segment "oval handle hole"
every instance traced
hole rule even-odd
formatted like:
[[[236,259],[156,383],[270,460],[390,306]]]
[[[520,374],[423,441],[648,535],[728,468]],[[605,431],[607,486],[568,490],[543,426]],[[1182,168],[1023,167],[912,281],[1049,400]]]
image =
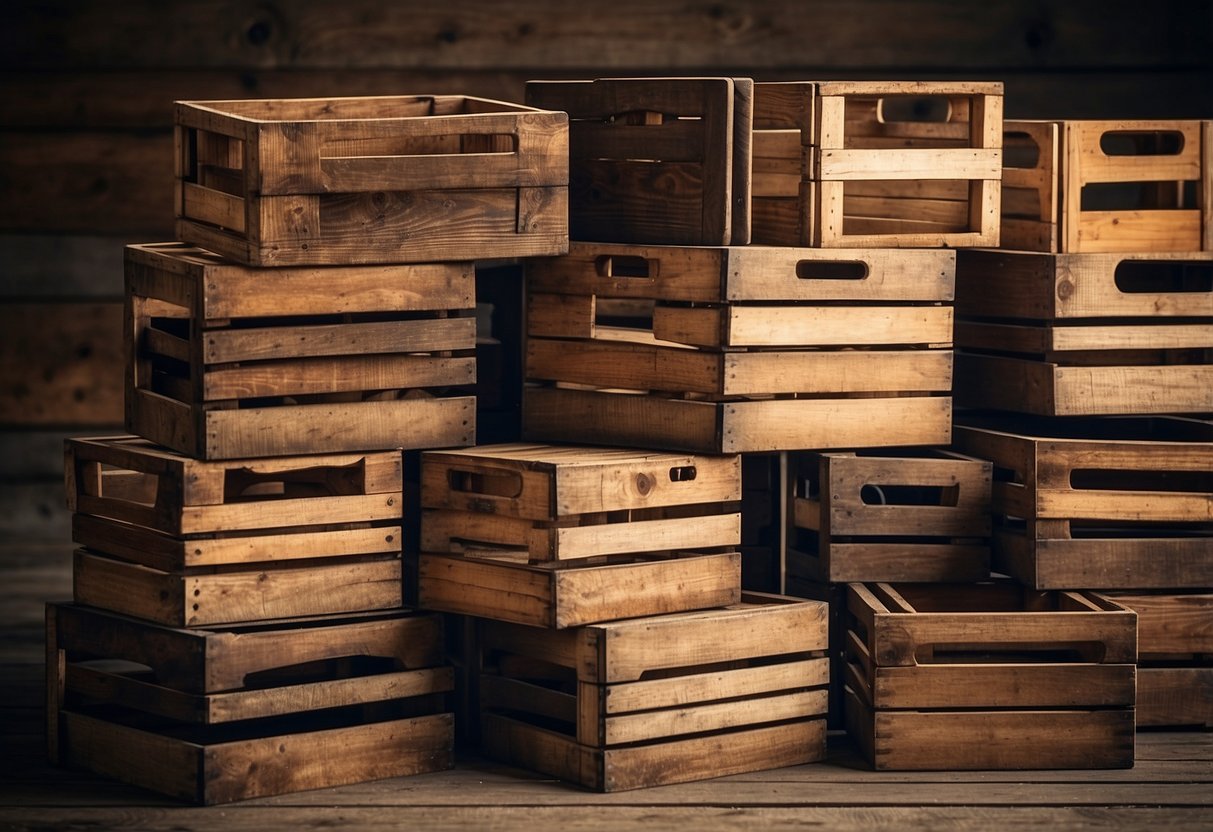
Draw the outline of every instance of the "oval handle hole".
[[[1118,290],[1125,294],[1156,293],[1213,293],[1213,264],[1209,263],[1128,260],[1118,264],[1114,273],[1114,281]]]
[[[877,120],[882,123],[912,122],[921,123],[946,123],[952,120],[953,108],[950,99],[945,96],[909,96],[882,97],[877,104]]]
[[[596,272],[600,277],[615,278],[637,278],[650,279],[658,276],[658,261],[632,255],[603,255],[596,258],[595,263]]]
[[[670,481],[674,482],[693,481],[697,475],[697,470],[696,466],[683,466],[679,467],[674,467],[670,469],[669,474]]]
[[[797,262],[795,271],[797,278],[804,280],[863,280],[870,274],[867,264],[861,261],[822,261],[805,260]]]
[[[523,485],[521,475],[515,472],[484,472],[453,469],[448,472],[448,484],[452,491],[508,498],[518,497],[521,493]]]
[[[1107,131],[1100,136],[1100,149],[1107,156],[1137,156],[1178,155],[1184,150],[1185,142],[1183,134],[1176,131]]]
[[[861,488],[860,497],[864,505],[933,506],[958,506],[959,486],[898,485],[892,484],[875,485],[868,483]]]

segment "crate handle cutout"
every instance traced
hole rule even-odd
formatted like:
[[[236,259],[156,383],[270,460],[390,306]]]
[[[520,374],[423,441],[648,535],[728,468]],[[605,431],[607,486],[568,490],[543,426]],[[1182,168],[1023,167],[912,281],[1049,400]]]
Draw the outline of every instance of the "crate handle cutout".
[[[669,477],[671,482],[686,482],[695,480],[697,475],[697,469],[695,465],[686,466],[672,467],[669,471]]]
[[[516,498],[523,492],[523,479],[519,473],[508,471],[489,471],[451,468],[448,472],[448,485],[452,491],[507,498]]]
[[[656,279],[659,274],[659,260],[632,255],[600,255],[595,260],[595,270],[599,277],[610,278],[627,278]]]
[[[1039,143],[1028,133],[1016,131],[1004,132],[1003,145],[1003,168],[1034,169],[1039,166],[1041,150]]]
[[[286,687],[290,685],[351,679],[407,670],[399,657],[387,656],[349,655],[260,670],[246,674],[243,679],[245,690]]]
[[[1096,468],[1077,468],[1070,471],[1069,487],[1080,490],[1185,493],[1195,495],[1204,494],[1213,499],[1213,471],[1187,470],[1188,471]]]
[[[876,107],[876,116],[879,123],[947,123],[953,120],[953,105],[949,96],[933,95],[912,96],[891,96],[878,99]]]
[[[1080,211],[1195,210],[1199,207],[1198,188],[1199,182],[1195,180],[1167,181],[1099,182],[1082,184],[1080,196]]]
[[[1003,663],[1047,663],[1083,661],[1093,663],[1102,663],[1106,654],[1106,645],[1100,642],[1007,642],[977,643],[956,642],[917,645],[914,654],[915,662],[920,665],[939,664],[976,664],[992,662]]]
[[[343,496],[357,496],[363,494],[365,489],[365,459],[343,466],[319,466],[294,470],[261,473],[247,467],[224,470],[224,503],[232,503],[255,500]]]
[[[923,506],[957,507],[959,503],[959,485],[943,486],[915,485],[877,484],[867,483],[860,490],[860,499],[866,505]]]
[[[797,278],[803,280],[862,280],[867,278],[870,272],[868,264],[862,261],[838,261],[803,260],[796,262],[795,273]]]
[[[81,466],[81,474],[77,479],[81,492],[85,495],[116,502],[132,504],[147,507],[154,506],[158,501],[160,479],[158,475],[125,469],[97,462],[84,461]]]
[[[1185,146],[1185,136],[1179,131],[1163,131],[1109,130],[1101,134],[1099,144],[1101,152],[1110,157],[1125,156],[1170,156],[1183,154]]]
[[[487,155],[507,155],[517,153],[518,137],[510,133],[477,133],[452,131],[447,133],[415,137],[387,137],[372,139],[331,140],[322,142],[319,151],[321,160],[336,160],[373,159],[386,162],[396,159],[427,157],[455,157],[472,154]]]
[[[1125,260],[1117,264],[1114,273],[1114,282],[1120,292],[1127,294],[1183,293],[1213,293],[1213,263],[1136,260]]]

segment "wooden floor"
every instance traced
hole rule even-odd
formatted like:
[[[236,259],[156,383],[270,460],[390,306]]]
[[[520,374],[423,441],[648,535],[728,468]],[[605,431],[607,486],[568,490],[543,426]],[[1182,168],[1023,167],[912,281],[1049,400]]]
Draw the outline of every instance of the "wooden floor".
[[[374,829],[525,829],[718,828],[779,829],[817,827],[833,829],[989,829],[1014,826],[1054,830],[1098,828],[1213,829],[1213,732],[1147,732],[1139,734],[1135,768],[1119,771],[876,774],[865,770],[844,737],[832,738],[828,762],[684,785],[600,795],[481,759],[465,759],[451,772],[310,792],[210,808],[191,807],[85,773],[51,768],[43,758],[42,665],[42,602],[70,598],[70,549],[64,544],[0,545],[0,628],[0,685],[0,829],[95,829],[121,826],[155,830]]]

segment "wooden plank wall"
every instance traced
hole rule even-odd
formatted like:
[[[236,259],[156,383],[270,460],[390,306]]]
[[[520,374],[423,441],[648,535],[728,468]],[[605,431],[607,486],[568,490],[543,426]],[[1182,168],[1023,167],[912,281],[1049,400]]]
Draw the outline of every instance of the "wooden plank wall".
[[[121,418],[120,345],[121,245],[171,237],[171,101],[176,99],[317,96],[389,93],[462,93],[520,101],[526,79],[666,74],[741,74],[764,80],[836,78],[1005,80],[1007,117],[1134,118],[1213,117],[1213,4],[1188,0],[981,0],[720,0],[585,0],[575,3],[535,0],[460,0],[453,2],[327,0],[7,0],[0,11],[0,507],[0,537],[63,539],[68,534],[60,484],[61,436],[112,429]]]

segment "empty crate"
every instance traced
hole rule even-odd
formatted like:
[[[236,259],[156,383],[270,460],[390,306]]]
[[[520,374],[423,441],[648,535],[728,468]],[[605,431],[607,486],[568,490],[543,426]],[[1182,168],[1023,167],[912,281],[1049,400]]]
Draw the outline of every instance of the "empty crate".
[[[251,266],[428,262],[488,258],[552,255],[568,249],[568,130],[566,114],[471,97],[441,95],[314,99],[176,102],[176,209],[177,237]]]

